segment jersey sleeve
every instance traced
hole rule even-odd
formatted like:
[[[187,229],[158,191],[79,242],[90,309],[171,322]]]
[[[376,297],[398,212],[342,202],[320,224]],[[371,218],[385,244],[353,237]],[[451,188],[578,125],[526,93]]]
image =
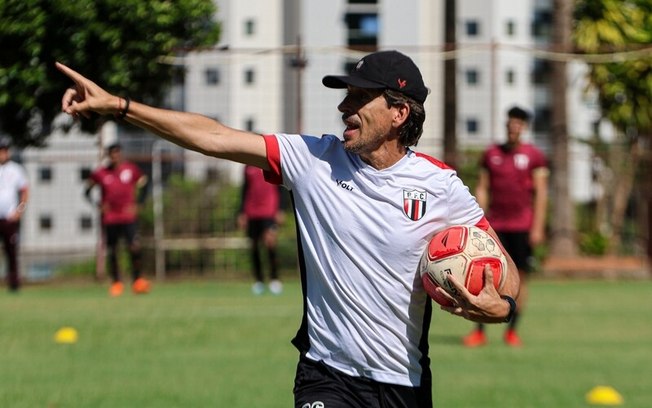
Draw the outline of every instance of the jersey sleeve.
[[[101,178],[100,174],[101,170],[102,169],[97,169],[91,173],[89,177],[89,181],[90,180],[97,184],[100,184]]]
[[[283,180],[281,172],[281,161],[279,144],[275,135],[264,135],[267,153],[267,160],[271,170],[264,171],[264,177],[267,182],[278,185],[282,184]]]
[[[281,184],[290,189],[291,189],[298,178],[309,177],[316,161],[335,143],[340,143],[335,136],[329,135],[325,135],[321,138],[307,135],[287,134],[265,135],[265,139],[267,150],[267,159],[270,166],[270,170],[265,172],[265,180],[274,184]]]
[[[532,160],[532,169],[544,168],[548,168],[547,160],[545,156],[542,151],[536,148],[533,149]]]
[[[29,181],[25,168],[19,165],[18,167],[17,165],[18,171],[18,188],[21,192],[22,191],[26,189],[29,188]]]
[[[470,192],[468,188],[456,174],[452,172],[450,177],[449,184],[448,204],[449,210],[449,223],[452,225],[476,225],[484,229],[481,224],[484,217],[484,212],[477,202],[475,198]]]

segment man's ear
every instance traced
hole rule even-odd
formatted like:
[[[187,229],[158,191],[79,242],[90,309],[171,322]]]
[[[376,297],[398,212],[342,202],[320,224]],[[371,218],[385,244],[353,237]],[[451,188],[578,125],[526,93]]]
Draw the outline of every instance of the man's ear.
[[[393,106],[393,126],[397,128],[401,126],[406,121],[409,116],[410,112],[410,108],[407,102],[399,105]]]

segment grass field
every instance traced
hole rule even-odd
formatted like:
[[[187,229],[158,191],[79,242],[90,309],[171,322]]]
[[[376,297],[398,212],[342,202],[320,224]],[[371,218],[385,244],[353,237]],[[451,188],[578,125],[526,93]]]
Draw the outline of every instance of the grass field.
[[[108,298],[104,284],[52,284],[25,288],[18,296],[0,292],[0,407],[54,407],[292,407],[292,383],[297,354],[289,342],[299,325],[301,314],[300,288],[297,282],[288,282],[282,296],[251,296],[248,283],[207,281],[158,283],[151,294],[138,297],[128,294],[116,299]],[[437,407],[586,407],[585,394],[596,385],[611,385],[623,395],[626,407],[652,407],[652,282],[564,282],[534,281],[531,285],[531,299],[527,316],[521,324],[525,347],[516,350],[505,347],[501,340],[503,326],[489,326],[490,345],[472,351],[461,347],[459,340],[471,327],[470,323],[435,310],[431,331],[431,353],[434,378],[433,394]],[[53,340],[55,332],[64,325],[76,328],[80,339],[74,344],[58,344]]]

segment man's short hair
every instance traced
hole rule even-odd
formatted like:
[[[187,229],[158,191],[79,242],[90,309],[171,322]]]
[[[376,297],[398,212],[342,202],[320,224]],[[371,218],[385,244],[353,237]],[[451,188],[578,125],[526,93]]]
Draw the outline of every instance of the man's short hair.
[[[106,152],[109,153],[115,150],[121,150],[121,146],[120,143],[116,142],[109,144],[106,148]]]
[[[513,118],[522,120],[526,122],[530,121],[531,116],[529,112],[517,106],[515,106],[508,110],[507,114],[508,118]]]

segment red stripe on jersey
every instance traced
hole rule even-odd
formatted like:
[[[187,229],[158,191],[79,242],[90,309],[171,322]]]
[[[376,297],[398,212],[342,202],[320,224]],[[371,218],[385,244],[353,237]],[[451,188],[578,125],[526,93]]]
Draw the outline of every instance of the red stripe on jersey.
[[[482,218],[475,226],[487,232],[490,227],[490,224],[486,217],[482,217]]]
[[[270,167],[270,171],[264,171],[264,176],[266,181],[273,184],[282,184],[282,178],[280,160],[280,150],[277,138],[273,135],[263,135],[266,146],[267,154],[267,160]]]
[[[419,152],[415,152],[415,155],[418,157],[424,158],[438,167],[442,168],[443,169],[453,169],[452,167],[441,161],[431,156]]]

